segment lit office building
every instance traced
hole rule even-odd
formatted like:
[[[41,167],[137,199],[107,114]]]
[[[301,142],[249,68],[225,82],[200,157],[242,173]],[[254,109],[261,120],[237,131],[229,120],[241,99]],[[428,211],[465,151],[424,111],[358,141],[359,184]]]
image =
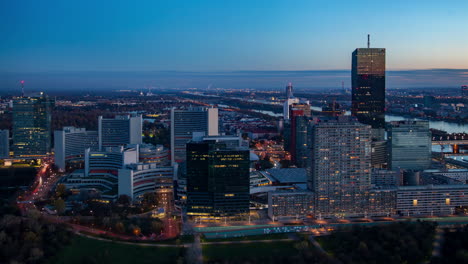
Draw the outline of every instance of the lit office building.
[[[53,104],[49,98],[42,92],[36,96],[20,97],[13,99],[13,148],[14,156],[18,158],[42,158],[50,152],[51,144],[51,112]]]
[[[430,168],[431,164],[431,147],[432,149],[431,133],[429,129],[429,122],[425,121],[399,121],[391,123],[388,129],[389,155],[390,168],[393,170],[403,169],[408,170],[422,170]]]
[[[339,116],[338,120],[332,120],[314,125],[312,129],[312,154],[311,173],[308,181],[309,189],[315,193],[316,197],[315,211],[317,217],[364,215],[367,207],[368,193],[371,187],[371,127],[357,122],[349,118]]]
[[[99,147],[100,151],[107,147],[111,147],[122,146],[129,144],[142,144],[142,119],[141,115],[136,116],[124,115],[122,116],[117,116],[114,118],[103,118],[101,115],[98,119]]]
[[[367,48],[357,48],[352,54],[352,115],[357,117],[360,122],[371,126],[375,129],[381,129],[385,128],[385,49],[381,48],[369,48],[369,44]]]
[[[174,107],[171,111],[171,162],[183,162],[186,158],[186,145],[192,138],[192,132],[204,132],[205,135],[212,136],[218,135],[218,108],[192,107],[186,109],[176,109]]]
[[[62,170],[69,168],[81,168],[84,161],[85,150],[89,148],[92,151],[98,151],[99,148],[98,143],[98,131],[88,131],[84,128],[65,127],[61,130],[56,130],[54,133],[54,138],[55,164]]]
[[[8,158],[9,156],[9,130],[0,130],[0,158]]]
[[[223,140],[223,136],[213,137],[207,137],[194,138],[187,146],[187,214],[192,216],[205,217],[241,217],[249,214],[249,179],[250,153],[248,148],[241,146],[241,141],[239,138],[237,146],[229,146]]]

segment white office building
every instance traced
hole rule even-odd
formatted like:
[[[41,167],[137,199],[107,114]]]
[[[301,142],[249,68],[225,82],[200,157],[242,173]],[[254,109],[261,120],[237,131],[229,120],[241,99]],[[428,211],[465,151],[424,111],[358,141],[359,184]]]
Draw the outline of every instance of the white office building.
[[[84,128],[65,127],[61,130],[56,130],[54,133],[55,163],[59,169],[64,170],[69,166],[72,166],[73,164],[77,164],[84,161],[84,156],[86,148],[92,151],[98,151],[98,131],[88,131]]]

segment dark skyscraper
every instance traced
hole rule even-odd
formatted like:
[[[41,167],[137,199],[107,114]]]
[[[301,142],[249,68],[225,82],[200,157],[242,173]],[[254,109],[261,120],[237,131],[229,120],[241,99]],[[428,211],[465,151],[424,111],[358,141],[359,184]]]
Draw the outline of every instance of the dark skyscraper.
[[[384,128],[385,126],[385,49],[381,48],[369,48],[369,44],[367,48],[357,48],[352,54],[352,114],[358,118],[359,122],[370,125],[375,129]]]
[[[307,116],[307,111],[301,108],[297,108],[291,107],[290,112],[290,122],[287,123],[285,131],[285,149],[289,151],[291,155],[291,162],[295,165],[300,168],[306,168],[309,155],[309,146],[308,142],[309,136],[309,123],[310,109]]]
[[[205,137],[203,140],[193,141],[187,144],[187,214],[192,216],[213,217],[240,216],[249,213],[249,172],[250,154],[248,148],[240,146],[240,140],[238,140],[237,146],[233,146],[232,136],[225,139],[231,140],[231,144],[222,137]]]
[[[13,149],[15,157],[24,158],[40,158],[46,155],[50,151],[51,145],[51,113],[52,103],[48,97],[42,92],[36,96],[20,97],[13,100]]]

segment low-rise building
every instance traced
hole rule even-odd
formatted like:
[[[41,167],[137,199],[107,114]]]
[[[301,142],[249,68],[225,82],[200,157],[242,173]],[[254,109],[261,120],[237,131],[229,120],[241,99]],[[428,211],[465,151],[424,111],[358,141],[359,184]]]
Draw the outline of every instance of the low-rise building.
[[[396,209],[398,214],[406,216],[421,215],[430,215],[453,214],[455,210],[455,207],[462,206],[468,206],[468,185],[428,185],[424,186],[407,186],[399,187],[397,191],[396,204]]]
[[[268,215],[271,219],[288,218],[302,218],[308,215],[313,214],[314,209],[313,205],[314,201],[314,196],[312,192],[308,191],[273,191],[268,193]]]

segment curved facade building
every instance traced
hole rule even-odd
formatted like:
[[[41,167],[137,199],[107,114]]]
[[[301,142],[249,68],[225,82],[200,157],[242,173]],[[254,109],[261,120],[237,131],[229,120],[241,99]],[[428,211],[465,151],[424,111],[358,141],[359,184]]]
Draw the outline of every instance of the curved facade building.
[[[155,164],[159,166],[169,166],[170,164],[170,154],[168,149],[166,149],[161,145],[153,146],[155,145],[147,144],[141,144],[139,148],[139,159],[141,163],[148,163]]]
[[[118,194],[118,171],[126,165],[138,162],[138,148],[132,148],[116,147],[114,148],[107,148],[106,151],[92,151],[89,149],[85,149],[85,168],[83,173],[75,173],[70,175],[65,182],[68,188],[97,189],[101,194],[102,198],[111,199],[116,199]]]
[[[161,167],[156,164],[149,164],[140,163],[128,165],[118,171],[118,195],[126,195],[137,201],[142,199],[144,194],[150,192],[155,192],[159,202],[159,207],[163,207],[168,211],[172,210],[173,198],[173,181],[174,169],[172,166],[166,167]]]

